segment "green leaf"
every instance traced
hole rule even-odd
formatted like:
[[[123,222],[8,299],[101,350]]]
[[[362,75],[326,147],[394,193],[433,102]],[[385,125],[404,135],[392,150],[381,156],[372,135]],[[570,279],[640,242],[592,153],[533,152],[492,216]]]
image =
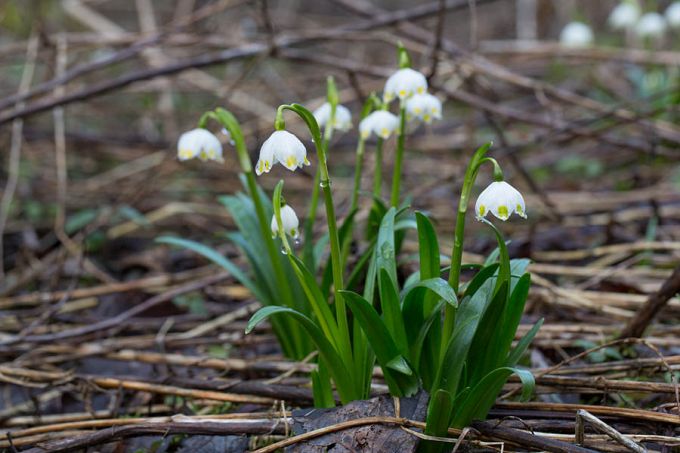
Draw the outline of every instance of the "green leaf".
[[[323,360],[320,360],[318,364],[318,369],[311,372],[312,386],[314,402],[314,407],[321,408],[329,408],[335,406],[335,400],[333,394],[329,373]]]
[[[257,285],[237,266],[228,259],[215,250],[205,245],[195,241],[168,236],[164,236],[156,239],[156,242],[180,246],[193,251],[203,256],[226,270],[243,285],[259,300],[264,300],[265,296]]]
[[[417,389],[417,377],[401,354],[385,323],[368,301],[359,295],[351,291],[340,291],[355,318],[360,324],[372,348],[381,367],[391,393],[396,396],[412,395]]]
[[[543,319],[540,319],[519,341],[515,347],[510,353],[506,361],[506,365],[512,367],[516,365],[524,354],[527,349],[542,325],[543,325]]]
[[[420,279],[429,279],[441,276],[440,269],[440,254],[437,236],[433,226],[429,218],[420,212],[415,213],[417,225],[419,247],[420,269]]]
[[[515,374],[520,378],[522,385],[522,400],[528,400],[535,388],[535,381],[533,375],[527,370],[509,367],[502,367],[494,370],[483,377],[472,389],[465,400],[459,405],[452,422],[451,426],[455,428],[463,428],[467,426],[475,419],[483,420],[486,416],[493,405],[498,394],[511,374]]]
[[[382,269],[386,270],[393,283],[398,281],[396,269],[395,243],[394,238],[394,225],[396,210],[393,206],[386,213],[381,222],[378,234],[378,240],[376,246],[376,265],[378,270]]]
[[[497,332],[497,336],[496,347],[498,348],[499,360],[498,365],[502,364],[506,357],[513,341],[522,316],[528,295],[531,282],[531,274],[525,273],[518,281],[508,300],[507,305]]]
[[[465,359],[468,355],[469,350],[477,328],[479,318],[476,316],[467,318],[463,323],[457,325],[452,336],[447,345],[446,349],[439,371],[435,380],[435,388],[446,390],[452,395],[456,395],[461,381],[463,368],[465,364]]]
[[[500,336],[500,328],[507,302],[508,283],[504,282],[487,305],[476,331],[474,339],[469,351],[468,364],[468,382],[472,383],[477,382],[483,376],[503,363],[507,355],[507,351],[501,351],[499,350],[503,342]]]
[[[450,417],[453,410],[454,399],[451,393],[445,390],[437,389],[432,396],[428,405],[425,434],[438,437],[447,437]],[[450,451],[452,445],[440,442],[422,440],[418,451],[425,453],[438,453],[446,451],[447,447]]]
[[[406,354],[408,350],[406,331],[404,325],[396,283],[390,277],[386,269],[381,267],[379,277],[379,285],[380,303],[385,323],[391,335],[402,354]]]
[[[496,274],[499,266],[497,263],[485,267],[480,270],[467,285],[464,292],[464,297],[470,297],[475,294],[480,287]]]
[[[294,255],[288,255],[291,262],[296,272],[299,281],[307,297],[311,307],[326,337],[334,344],[337,337],[338,339],[338,327],[332,312],[328,304],[317,283],[315,278],[300,259]]]
[[[260,309],[252,316],[247,325],[246,330],[246,334],[250,333],[258,324],[271,316],[276,315],[283,314],[294,317],[306,331],[312,340],[317,346],[320,356],[326,363],[329,371],[335,383],[341,399],[344,404],[354,399],[358,391],[353,386],[350,373],[343,362],[339,354],[318,326],[309,318],[303,314],[287,307],[273,306],[268,306]]]

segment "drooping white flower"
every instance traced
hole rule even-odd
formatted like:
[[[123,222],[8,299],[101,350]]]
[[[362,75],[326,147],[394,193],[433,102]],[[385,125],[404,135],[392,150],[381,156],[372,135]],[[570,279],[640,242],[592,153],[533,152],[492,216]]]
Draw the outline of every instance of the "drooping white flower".
[[[560,34],[560,42],[564,47],[577,48],[586,47],[592,44],[593,40],[594,40],[593,33],[590,27],[584,23],[575,21],[566,25],[562,30]]]
[[[642,16],[636,25],[634,30],[639,38],[648,38],[657,39],[662,37],[666,29],[666,23],[664,17],[660,14],[656,12],[648,12]]]
[[[288,169],[292,171],[305,165],[310,165],[306,155],[306,149],[303,143],[293,134],[284,130],[274,132],[261,146],[259,157],[255,170],[257,175],[271,171],[272,166],[278,162]]]
[[[352,123],[351,112],[345,106],[337,105],[336,107],[333,128],[340,131],[345,132],[352,128]],[[327,102],[313,112],[313,114],[319,126],[324,127],[330,119],[331,111],[331,105]]]
[[[624,30],[633,28],[640,17],[641,12],[637,3],[624,1],[618,4],[611,12],[608,18],[608,23],[610,27],[616,30]]]
[[[427,89],[427,80],[423,74],[410,68],[403,68],[398,70],[387,79],[384,89],[383,97],[384,101],[389,103],[397,97],[402,101],[416,94],[424,94]]]
[[[497,181],[491,183],[479,196],[475,205],[475,211],[477,219],[482,219],[490,212],[503,221],[507,220],[513,212],[517,213],[521,217],[526,218],[525,202],[520,192],[505,181]]]
[[[665,12],[665,17],[667,22],[670,27],[675,28],[680,28],[680,1],[676,1],[667,8]]]
[[[362,139],[367,139],[372,134],[387,140],[399,127],[399,118],[395,115],[387,111],[379,110],[373,112],[364,118],[360,123],[359,128]]]
[[[295,212],[290,205],[286,205],[282,206],[280,211],[281,215],[281,220],[283,229],[286,234],[290,235],[293,239],[297,239],[299,235],[299,221]],[[279,232],[278,224],[275,215],[272,215],[271,228],[273,237],[277,236]]]
[[[441,119],[442,104],[438,98],[428,93],[423,94],[417,94],[410,98],[406,102],[406,111],[409,119],[416,118],[428,124],[432,122],[433,119]]]
[[[183,161],[198,157],[201,161],[213,160],[223,162],[222,153],[222,146],[218,138],[208,130],[202,128],[198,128],[186,132],[181,135],[177,143],[178,153],[178,160]]]

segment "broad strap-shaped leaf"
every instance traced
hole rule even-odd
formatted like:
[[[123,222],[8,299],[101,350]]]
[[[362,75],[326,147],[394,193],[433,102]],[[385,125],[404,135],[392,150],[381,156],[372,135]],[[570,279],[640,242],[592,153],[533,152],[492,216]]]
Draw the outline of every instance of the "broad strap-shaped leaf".
[[[434,227],[429,218],[420,212],[415,213],[417,225],[419,248],[420,276],[424,280],[441,276],[440,271],[440,254],[437,236]]]
[[[299,258],[291,254],[289,258],[296,272],[299,281],[306,295],[310,305],[326,337],[337,347],[335,340],[338,337],[338,329],[336,321],[327,301],[317,283],[315,278]]]
[[[431,397],[428,406],[425,434],[437,437],[448,437],[448,432],[449,422],[454,405],[454,398],[451,393],[445,390],[437,389]],[[418,449],[418,453],[442,453],[452,448],[450,444],[441,442],[426,440],[421,440]]]
[[[498,394],[511,374],[516,374],[520,379],[522,386],[522,400],[528,400],[532,394],[535,388],[535,379],[530,371],[511,367],[501,367],[492,371],[485,376],[475,385],[462,403],[458,406],[451,424],[455,428],[463,428],[469,425],[474,419],[483,420],[486,416],[493,405]]]
[[[408,344],[406,332],[404,325],[398,292],[397,286],[388,273],[386,269],[382,268],[379,271],[379,284],[380,304],[385,324],[401,353],[408,354]]]
[[[506,308],[508,299],[507,294],[509,283],[506,280],[495,293],[491,301],[487,306],[477,328],[473,342],[470,348],[468,360],[468,368],[469,384],[476,382],[489,372],[499,366],[504,362],[507,355],[507,351],[500,351],[501,345],[505,342],[500,337],[500,327]]]
[[[226,270],[243,285],[259,300],[264,300],[266,297],[247,275],[237,266],[227,258],[215,250],[201,243],[191,240],[167,236],[163,236],[156,239],[156,242],[179,246],[193,251],[203,256]]]
[[[433,388],[446,390],[452,395],[456,395],[459,389],[459,385],[461,381],[463,368],[466,362],[466,358],[476,332],[479,319],[477,316],[471,316],[462,323],[457,325],[454,332],[447,345],[446,350],[442,359],[435,383]]]
[[[391,394],[398,396],[407,396],[413,394],[417,389],[417,377],[398,349],[396,344],[383,320],[369,302],[359,295],[351,291],[342,291],[342,295],[356,319],[360,324],[371,346],[382,369]]]
[[[508,356],[506,362],[506,366],[514,367],[519,361],[522,357],[543,324],[543,317],[540,320],[536,322],[532,328],[521,338],[517,344],[512,350]]]
[[[349,370],[346,367],[337,351],[328,340],[320,328],[309,318],[303,314],[287,307],[272,306],[262,308],[253,314],[246,327],[246,334],[250,333],[257,325],[269,317],[275,315],[284,315],[291,316],[300,323],[317,346],[320,356],[325,362],[334,381],[343,404],[355,399],[356,390],[354,389]]]
[[[314,402],[314,407],[321,408],[329,408],[335,406],[335,401],[330,380],[330,376],[323,360],[318,360],[318,369],[311,372],[312,386]]]
[[[482,268],[472,279],[465,287],[464,296],[467,297],[474,295],[485,282],[489,279],[494,277],[499,267],[498,263],[495,263],[488,266]]]
[[[380,271],[382,269],[386,270],[393,283],[398,281],[396,269],[395,243],[394,232],[396,209],[393,207],[387,211],[381,222],[376,247],[376,266],[378,270],[376,277],[379,277]]]
[[[506,308],[498,330],[498,345],[500,355],[498,365],[504,363],[513,341],[522,316],[528,295],[531,282],[531,275],[527,272],[518,280],[508,300]]]

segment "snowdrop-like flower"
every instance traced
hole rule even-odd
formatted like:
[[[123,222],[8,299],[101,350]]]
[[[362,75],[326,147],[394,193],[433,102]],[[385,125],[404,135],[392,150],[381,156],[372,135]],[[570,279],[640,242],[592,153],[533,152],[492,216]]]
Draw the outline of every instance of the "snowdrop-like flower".
[[[665,14],[666,21],[667,21],[669,26],[673,28],[680,28],[680,0],[673,3],[666,9]]]
[[[423,74],[410,68],[402,68],[388,78],[385,85],[383,97],[385,102],[390,102],[398,97],[402,101],[416,94],[424,94],[427,89],[427,80]]]
[[[650,38],[657,39],[662,37],[666,29],[666,23],[664,17],[658,13],[654,12],[648,12],[641,17],[635,27],[635,33],[641,38]]]
[[[442,104],[438,98],[428,93],[423,94],[417,94],[410,98],[406,102],[406,111],[409,119],[416,118],[428,124],[432,122],[433,119],[441,119]]]
[[[288,169],[292,171],[305,165],[310,165],[306,155],[306,149],[303,143],[293,134],[284,130],[280,130],[274,132],[261,146],[259,157],[255,170],[257,175],[269,172],[274,164],[278,162]]]
[[[594,40],[593,33],[590,27],[584,23],[575,21],[568,24],[564,27],[560,34],[560,43],[564,46],[574,48],[588,47]]]
[[[197,128],[182,134],[179,139],[177,144],[178,152],[178,160],[183,161],[198,157],[201,161],[213,160],[223,162],[222,153],[222,146],[218,138],[213,134],[207,130],[202,128]]]
[[[334,119],[333,128],[340,131],[345,132],[352,128],[351,112],[344,106],[337,104]],[[327,102],[313,112],[313,114],[319,126],[324,127],[330,119],[331,111],[331,105]]]
[[[282,206],[280,211],[281,215],[282,226],[285,233],[289,235],[294,239],[297,239],[299,235],[299,220],[294,210],[288,205]],[[274,215],[271,222],[271,229],[273,237],[277,236],[279,232],[278,224],[276,220],[276,216]]]
[[[399,118],[395,115],[387,111],[380,110],[378,111],[374,111],[361,121],[359,127],[361,138],[366,139],[373,133],[379,137],[387,140],[399,127]]]
[[[623,2],[618,4],[611,12],[608,18],[608,23],[612,29],[621,30],[630,29],[635,26],[640,16],[641,12],[637,3],[629,2]]]
[[[513,212],[517,213],[521,217],[526,218],[525,205],[524,199],[519,191],[505,181],[497,181],[491,183],[479,196],[476,202],[475,208],[476,216],[480,220],[486,216],[488,212],[492,213],[498,218],[504,221],[508,219]]]

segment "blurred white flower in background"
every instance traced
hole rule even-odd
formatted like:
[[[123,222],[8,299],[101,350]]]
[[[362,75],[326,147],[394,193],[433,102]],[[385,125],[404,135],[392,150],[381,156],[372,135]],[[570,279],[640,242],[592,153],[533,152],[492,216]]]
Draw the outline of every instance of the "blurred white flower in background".
[[[359,125],[359,130],[362,138],[365,139],[369,138],[372,133],[381,138],[388,139],[399,127],[399,118],[395,115],[387,111],[379,110],[371,113],[362,120]]]
[[[641,17],[634,29],[636,34],[640,38],[649,38],[658,39],[662,37],[666,29],[666,23],[664,17],[660,14],[656,12],[648,12]]]
[[[345,106],[337,105],[334,118],[333,129],[345,132],[352,128],[352,123],[351,112]],[[330,119],[331,111],[331,107],[330,103],[326,102],[312,113],[320,127],[324,127]]]
[[[560,34],[560,42],[564,47],[577,48],[586,47],[592,44],[594,38],[593,33],[590,27],[584,23],[575,21],[566,25],[562,30]]]
[[[669,26],[673,28],[680,28],[680,0],[673,3],[666,9],[665,14],[666,21],[667,21]]]
[[[410,68],[402,68],[397,71],[387,79],[384,90],[383,97],[384,101],[388,103],[397,98],[404,100],[416,94],[422,94],[426,92],[427,88],[427,80],[423,74]]]
[[[222,153],[222,146],[218,138],[208,130],[202,128],[198,128],[186,132],[181,135],[177,143],[178,153],[178,160],[183,161],[198,157],[202,161],[212,160],[220,162],[223,162]]]
[[[608,23],[611,28],[618,30],[624,30],[633,28],[636,25],[641,14],[641,10],[636,2],[625,1],[618,4],[611,12],[608,18]]]
[[[299,220],[293,208],[286,204],[287,205],[282,206],[280,212],[283,231],[294,239],[299,238]],[[271,229],[273,237],[277,236],[279,232],[278,223],[274,214],[271,223]]]
[[[306,155],[307,153],[304,144],[293,134],[284,130],[280,130],[274,132],[261,146],[259,157],[256,167],[256,174],[260,175],[263,173],[269,172],[274,164],[280,163],[289,170],[293,171],[305,165],[310,165]]]
[[[525,204],[523,197],[519,191],[505,181],[494,181],[479,195],[475,205],[475,211],[477,219],[481,220],[490,212],[499,219],[505,221],[514,213],[516,213],[526,219]]]
[[[406,110],[408,119],[418,119],[428,124],[432,122],[433,119],[441,119],[442,104],[438,98],[428,93],[423,94],[417,94],[413,96],[406,101]]]

